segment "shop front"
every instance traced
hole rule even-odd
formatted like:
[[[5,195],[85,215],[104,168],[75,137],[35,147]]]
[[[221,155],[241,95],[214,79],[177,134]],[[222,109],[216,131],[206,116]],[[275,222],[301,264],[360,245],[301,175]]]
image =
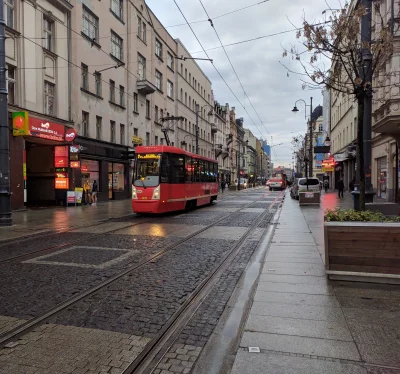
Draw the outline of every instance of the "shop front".
[[[87,181],[91,187],[96,179],[99,188],[98,197],[98,201],[115,200],[129,198],[131,193],[130,174],[131,164],[126,155],[130,149],[129,147],[89,139],[81,137],[77,137],[72,146],[76,148],[79,155],[80,168],[75,169],[73,173],[73,180],[72,182],[74,187],[82,187]]]
[[[26,206],[48,206],[62,204],[66,198],[66,192],[69,186],[68,144],[76,137],[76,131],[62,123],[57,123],[31,115],[27,112],[14,112],[9,115],[10,124],[13,130],[10,140],[10,182],[12,195],[11,200],[12,210],[22,209]]]

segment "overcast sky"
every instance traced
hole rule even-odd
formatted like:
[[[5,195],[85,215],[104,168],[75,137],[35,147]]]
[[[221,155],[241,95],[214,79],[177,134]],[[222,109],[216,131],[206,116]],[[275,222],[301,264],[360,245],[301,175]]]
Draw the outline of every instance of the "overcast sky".
[[[238,98],[240,102],[233,96],[229,89],[209,62],[198,61],[200,66],[212,82],[215,99],[222,104],[228,103],[236,108],[236,116],[244,118],[245,127],[249,128],[256,137],[267,139],[273,146],[272,159],[275,165],[281,164],[288,166],[292,161],[292,147],[290,143],[293,136],[305,132],[304,104],[298,103],[300,111],[296,114],[291,112],[296,99],[303,99],[309,104],[312,95],[314,107],[322,103],[321,90],[303,91],[299,75],[289,73],[280,64],[280,60],[294,70],[300,71],[298,63],[287,58],[282,58],[283,46],[287,47],[298,42],[294,31],[249,42],[225,48],[245,89],[263,124],[254,111],[248,99],[244,100],[244,93],[222,48],[207,51],[214,64]],[[224,45],[250,39],[292,30],[301,25],[304,15],[308,22],[317,22],[325,19],[321,12],[328,8],[327,2],[331,8],[339,8],[339,0],[310,0],[306,1],[292,0],[269,0],[265,2],[261,0],[202,0],[205,7]],[[185,22],[173,0],[146,0],[149,5],[165,27]],[[206,58],[204,52],[194,53],[202,50],[188,25],[166,28],[174,38],[179,38],[194,57]],[[205,49],[219,47],[220,43],[209,22],[191,24],[193,29]],[[199,0],[176,0],[189,22],[199,21],[208,19]],[[259,5],[216,19],[212,18],[258,3]],[[241,105],[246,107],[248,115]]]

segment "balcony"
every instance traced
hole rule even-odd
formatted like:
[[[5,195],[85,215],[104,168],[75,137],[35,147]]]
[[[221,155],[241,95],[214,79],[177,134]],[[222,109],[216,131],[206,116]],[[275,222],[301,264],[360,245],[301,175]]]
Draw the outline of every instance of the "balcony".
[[[137,88],[138,92],[144,95],[148,95],[154,93],[156,90],[157,89],[155,85],[154,85],[146,79],[142,79],[144,80],[138,80],[137,83]]]
[[[214,134],[218,132],[217,126],[215,124],[211,124],[211,133]]]

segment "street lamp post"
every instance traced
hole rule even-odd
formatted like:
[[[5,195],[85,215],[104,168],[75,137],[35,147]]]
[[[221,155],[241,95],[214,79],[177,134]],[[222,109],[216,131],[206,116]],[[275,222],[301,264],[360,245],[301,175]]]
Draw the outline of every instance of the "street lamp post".
[[[307,103],[302,99],[300,99],[295,102],[295,105],[291,112],[297,112],[299,111],[296,105],[298,101],[302,101],[307,109],[308,106],[310,107],[309,133],[310,131],[309,150],[309,176],[312,177],[313,175],[313,142],[313,132],[312,121],[313,99],[311,96],[310,101],[310,105],[305,104]],[[306,117],[306,110],[305,112],[305,119]]]
[[[198,123],[199,115],[199,109],[201,112],[203,108],[207,107],[207,106],[211,108],[211,111],[207,114],[212,114],[212,112],[214,108],[210,104],[206,104],[200,108],[200,107],[197,103],[196,108],[196,124],[195,129],[196,135],[195,133],[196,139],[196,154],[199,154],[199,127]]]

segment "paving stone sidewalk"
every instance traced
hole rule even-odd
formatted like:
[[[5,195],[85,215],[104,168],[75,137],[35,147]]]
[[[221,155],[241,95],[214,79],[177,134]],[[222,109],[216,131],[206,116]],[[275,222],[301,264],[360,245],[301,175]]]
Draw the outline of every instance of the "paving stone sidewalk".
[[[249,315],[232,370],[233,374],[255,373],[286,374],[400,374],[400,286],[352,282],[331,282],[326,278],[323,257],[323,211],[324,207],[333,205],[333,195],[326,194],[327,201],[322,201],[321,207],[302,207],[287,195],[262,271]],[[250,346],[260,348],[260,353],[249,353]]]

